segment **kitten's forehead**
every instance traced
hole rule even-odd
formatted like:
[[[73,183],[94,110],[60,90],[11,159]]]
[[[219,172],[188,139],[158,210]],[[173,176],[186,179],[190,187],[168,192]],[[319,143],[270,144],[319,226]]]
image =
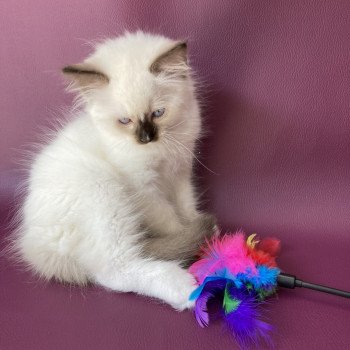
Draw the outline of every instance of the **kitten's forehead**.
[[[152,112],[152,109],[163,107],[163,102],[169,95],[174,95],[172,90],[170,94],[162,79],[157,76],[151,69],[152,64],[160,57],[163,57],[165,52],[173,47],[176,41],[160,36],[151,35],[146,33],[138,32],[133,34],[127,33],[125,36],[114,39],[107,40],[96,47],[96,51],[88,58],[87,62],[99,68],[109,79],[109,83],[103,91],[109,91],[108,95],[110,100],[109,105],[113,109],[118,109],[122,117],[136,118],[142,120],[144,119],[144,115]],[[113,108],[111,104],[115,104]]]
[[[131,67],[112,79],[112,84],[113,96],[123,107],[126,113],[130,116],[136,117],[142,120],[145,113],[149,113],[152,106],[152,102],[156,93],[156,88],[153,76],[147,72],[138,71]]]

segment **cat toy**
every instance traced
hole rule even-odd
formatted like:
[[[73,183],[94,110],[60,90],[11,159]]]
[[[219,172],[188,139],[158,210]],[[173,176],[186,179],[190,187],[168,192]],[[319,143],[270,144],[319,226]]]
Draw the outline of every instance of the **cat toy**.
[[[222,317],[228,329],[237,341],[241,348],[247,348],[251,343],[258,344],[263,340],[268,344],[272,344],[270,335],[273,328],[263,317],[262,306],[267,298],[275,294],[278,286],[289,288],[303,287],[350,298],[350,293],[332,288],[305,282],[298,279],[292,275],[281,272],[276,263],[276,258],[280,250],[280,241],[274,238],[263,239],[259,241],[256,234],[252,234],[247,239],[242,230],[232,234],[225,234],[222,238],[216,237],[207,242],[201,249],[200,259],[191,265],[189,270],[195,277],[199,285],[192,293],[189,299],[195,301],[194,313],[197,321],[202,328],[208,326],[210,318]]]

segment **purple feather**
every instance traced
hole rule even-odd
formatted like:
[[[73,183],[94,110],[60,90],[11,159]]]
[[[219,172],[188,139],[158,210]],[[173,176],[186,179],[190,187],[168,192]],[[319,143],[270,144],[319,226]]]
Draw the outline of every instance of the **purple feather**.
[[[238,289],[233,285],[229,289],[229,293],[231,297],[240,301],[240,303],[237,309],[227,314],[223,313],[223,317],[229,330],[233,334],[241,348],[247,348],[251,343],[258,345],[262,339],[268,344],[272,344],[269,332],[270,333],[273,329],[271,325],[261,320],[261,315],[254,295],[250,295],[244,288]]]
[[[220,279],[218,280],[210,281],[206,283],[199,297],[197,298],[195,308],[195,316],[197,321],[201,327],[206,327],[209,323],[209,315],[207,306],[209,299],[213,298],[219,293],[223,291],[226,285],[226,279]]]

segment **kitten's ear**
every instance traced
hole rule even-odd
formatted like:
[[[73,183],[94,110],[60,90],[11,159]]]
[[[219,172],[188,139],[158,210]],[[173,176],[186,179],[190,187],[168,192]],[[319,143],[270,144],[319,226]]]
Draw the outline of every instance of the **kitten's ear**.
[[[156,75],[160,74],[162,72],[181,76],[182,77],[186,77],[189,68],[187,64],[187,43],[183,41],[177,42],[174,46],[167,51],[162,54],[151,64],[150,68],[150,72]]]
[[[99,71],[90,65],[83,63],[81,64],[70,65],[63,68],[62,71],[65,77],[73,84],[73,88],[83,89],[88,88],[96,88],[108,84],[109,78],[103,73]]]

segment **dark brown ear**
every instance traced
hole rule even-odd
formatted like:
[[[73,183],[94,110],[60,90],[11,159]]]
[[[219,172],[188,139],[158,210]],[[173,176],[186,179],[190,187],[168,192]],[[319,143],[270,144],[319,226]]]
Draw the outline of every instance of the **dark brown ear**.
[[[162,72],[175,74],[177,73],[180,75],[185,77],[188,70],[187,59],[187,42],[179,42],[169,50],[162,54],[151,64],[150,68],[150,72],[156,75]]]
[[[75,87],[82,88],[97,87],[105,85],[109,83],[109,78],[103,73],[86,64],[77,64],[73,65],[70,65],[63,68],[62,71],[67,78],[72,82]]]

